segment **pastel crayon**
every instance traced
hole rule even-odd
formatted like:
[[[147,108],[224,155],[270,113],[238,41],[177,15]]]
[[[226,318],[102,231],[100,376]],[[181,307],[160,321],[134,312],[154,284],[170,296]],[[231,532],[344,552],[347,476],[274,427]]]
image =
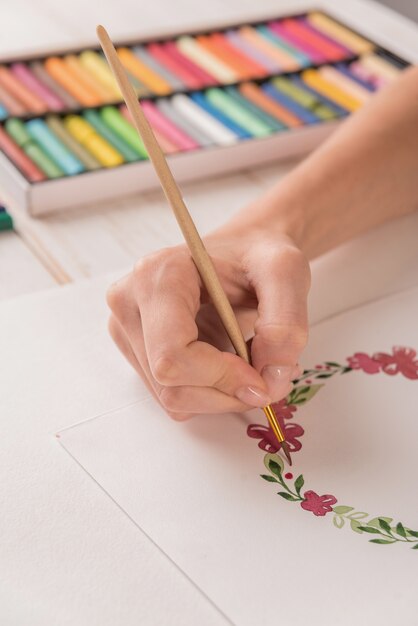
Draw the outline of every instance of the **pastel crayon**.
[[[169,140],[166,136],[162,134],[154,127],[152,130],[158,142],[164,153],[169,154],[173,154],[179,152],[179,148]],[[132,134],[137,132],[133,124],[132,118],[130,113],[125,104],[120,106],[120,112],[123,117],[131,127]]]
[[[63,171],[67,175],[75,175],[80,173],[85,170],[84,166],[66,146],[60,141],[43,120],[39,119],[34,119],[26,122],[26,129],[28,133],[32,138],[45,152]]]
[[[380,76],[384,81],[389,82],[398,77],[402,70],[389,63],[381,57],[374,54],[368,54],[361,57],[361,64],[368,69]]]
[[[300,68],[299,63],[286,52],[273,44],[265,38],[254,28],[250,26],[245,26],[240,28],[238,32],[252,44],[262,52],[273,59],[277,63],[279,68],[285,71],[294,71]]]
[[[376,89],[375,85],[371,82],[365,79],[360,76],[356,75],[348,65],[341,63],[335,65],[339,72],[350,78],[362,86],[370,92],[374,92]]]
[[[115,96],[112,90],[107,87],[100,82],[93,73],[85,68],[77,55],[70,54],[64,57],[64,62],[70,69],[72,74],[76,79],[78,83],[83,85],[92,95],[99,99],[100,103],[107,103],[115,101]]]
[[[42,113],[46,111],[46,107],[43,101],[38,96],[33,93],[21,82],[4,66],[0,66],[0,84],[4,90],[7,90],[11,96],[22,104],[25,108],[27,112],[36,113]]]
[[[369,100],[371,96],[371,92],[360,85],[350,78],[346,76],[333,67],[331,66],[324,66],[318,69],[321,76],[341,89],[363,104]]]
[[[176,42],[170,42],[170,41],[163,44],[164,49],[168,52],[168,54],[184,67],[194,76],[197,81],[196,85],[198,88],[206,86],[217,85],[218,83],[214,76],[206,71],[202,66],[197,64],[180,50]]]
[[[292,128],[297,127],[302,125],[302,120],[295,115],[288,109],[269,96],[255,83],[248,82],[240,85],[239,89],[242,95],[275,118],[285,126]]]
[[[297,35],[286,27],[284,19],[279,21],[274,21],[269,23],[269,27],[283,39],[292,45],[297,47],[309,57],[313,63],[322,63],[327,61],[327,57],[310,43],[300,36]]]
[[[5,122],[5,127],[7,132],[18,145],[48,178],[57,178],[64,175],[64,171],[60,168],[56,162],[52,160],[38,144],[34,142],[28,133],[24,124],[21,120],[11,118]]]
[[[323,104],[328,108],[333,111],[336,117],[343,117],[348,115],[349,111],[345,108],[341,106],[331,99],[320,93],[316,91],[305,82],[298,76],[292,76],[290,80],[295,85],[307,93],[309,93],[313,96],[316,101]]]
[[[82,105],[87,106],[99,106],[102,102],[101,96],[79,80],[79,76],[75,73],[72,67],[62,59],[58,57],[49,57],[44,63],[45,69],[52,77],[56,81],[66,90],[71,94],[78,104],[78,106]]]
[[[246,128],[235,121],[232,116],[228,115],[224,108],[217,106],[207,98],[207,93],[196,92],[191,94],[191,99],[213,118],[234,134],[236,138],[243,139],[247,139],[252,137],[252,135]]]
[[[179,128],[195,141],[195,142],[201,146],[208,146],[214,144],[209,134],[206,134],[187,117],[181,114],[173,105],[169,99],[158,99],[155,104],[165,117],[169,119],[173,124]]]
[[[116,101],[122,99],[122,95],[115,79],[105,59],[98,53],[90,50],[89,50],[85,50],[79,56],[79,62],[90,74],[94,75],[96,79],[105,89],[110,99]]]
[[[272,83],[283,93],[287,95],[303,107],[311,110],[318,118],[326,120],[335,118],[336,116],[335,110],[327,106],[310,92],[297,85],[290,79],[283,77],[272,78]]]
[[[62,99],[37,78],[35,74],[29,69],[28,65],[18,62],[11,65],[11,71],[24,85],[41,99],[49,110],[56,111],[60,111],[64,109],[65,105]]]
[[[3,106],[5,106],[11,115],[19,116],[23,115],[27,112],[25,107],[17,100],[5,89],[4,90],[0,83],[0,100]]]
[[[369,41],[333,20],[327,16],[319,12],[313,12],[308,14],[306,19],[308,23],[313,25],[318,31],[323,32],[330,37],[331,37],[357,54],[361,54],[373,50],[375,46]]]
[[[3,207],[0,207],[0,231],[12,230],[13,228],[13,221],[12,216],[8,213],[6,211]]]
[[[283,39],[276,33],[275,33],[266,25],[260,25],[255,28],[259,34],[273,45],[286,54],[297,63],[299,67],[306,67],[312,65],[309,57]]]
[[[320,121],[319,117],[309,109],[299,103],[285,93],[271,81],[262,86],[263,91],[283,106],[287,108],[306,124],[314,124]]]
[[[139,158],[144,159],[148,158],[146,150],[141,139],[133,126],[124,118],[116,107],[108,106],[101,109],[100,114],[103,120],[109,128],[110,128],[127,144],[135,151]]]
[[[262,121],[262,123],[269,127],[271,132],[283,130],[284,126],[281,122],[278,121],[276,117],[269,114],[266,110],[247,98],[234,87],[228,87],[225,91],[235,102],[238,105]]]
[[[323,31],[318,30],[305,16],[301,18],[297,18],[297,21],[303,25],[304,29],[306,29],[312,34],[319,38],[322,45],[326,44],[327,46],[331,46],[331,49],[336,49],[340,51],[345,56],[342,58],[347,58],[353,56],[353,50],[340,41],[338,41],[334,38],[327,34]]]
[[[6,119],[9,115],[9,114],[6,108],[0,103],[0,120],[2,120]]]
[[[163,64],[183,82],[190,89],[199,88],[203,86],[202,80],[196,76],[193,72],[178,59],[175,54],[171,54],[162,44],[149,44],[147,47],[147,52],[159,62]]]
[[[374,89],[378,89],[384,86],[388,81],[381,77],[374,71],[364,66],[361,61],[361,56],[360,59],[349,64],[349,68],[350,72],[356,77],[372,85]]]
[[[218,33],[214,33],[209,35],[196,37],[200,44],[234,69],[241,80],[252,78],[262,78],[266,76],[267,72],[265,68],[240,52],[237,48],[234,49],[223,34]]]
[[[48,126],[61,141],[83,164],[86,170],[93,171],[101,168],[101,164],[77,141],[74,138],[66,129],[63,123],[59,117],[54,115],[51,115],[46,117],[46,122]]]
[[[46,175],[27,155],[17,144],[4,129],[0,125],[0,148],[9,159],[19,168],[29,181],[34,182],[38,182],[46,179]]]
[[[336,103],[350,111],[355,111],[361,106],[361,102],[346,92],[327,80],[325,80],[314,68],[303,72],[301,76],[302,80],[318,92],[335,101]]]
[[[326,38],[310,24],[302,20],[294,19],[284,19],[281,24],[291,33],[292,33],[298,38],[307,43],[323,55],[328,61],[336,61],[344,59],[352,55],[347,49],[341,46],[336,42]]]
[[[124,48],[118,48],[118,54],[121,61],[125,68],[142,82],[153,93],[159,95],[166,95],[171,93],[171,88],[168,82],[160,76],[133,54],[132,50],[122,47]]]
[[[218,88],[211,88],[206,91],[206,96],[210,103],[221,110],[229,117],[255,137],[264,137],[272,133],[270,125],[259,118],[246,108],[242,106],[228,93]]]
[[[225,146],[235,144],[238,139],[238,135],[227,126],[222,123],[195,100],[199,96],[203,96],[197,92],[189,97],[183,94],[177,94],[172,97],[170,101],[174,108],[181,114],[187,118],[204,133],[210,136],[213,142],[221,146]]]
[[[177,46],[182,53],[215,78],[220,84],[227,84],[237,82],[239,77],[232,67],[227,64],[202,46],[196,38],[189,36],[184,36],[177,39]]]
[[[63,101],[67,109],[74,109],[79,107],[80,103],[47,72],[42,62],[38,61],[35,61],[30,64],[30,68],[33,73],[40,81]]]
[[[91,109],[84,112],[83,116],[99,134],[123,156],[126,162],[133,162],[139,160],[139,156],[136,151],[131,148],[123,139],[112,130],[112,128],[105,123],[96,110]]]
[[[185,83],[176,75],[154,57],[142,46],[135,46],[133,49],[134,54],[145,64],[153,70],[157,74],[161,76],[170,86],[172,90],[181,90],[185,88]]]
[[[177,127],[167,118],[159,110],[151,101],[142,101],[142,107],[146,116],[152,127],[155,127],[160,133],[164,135],[181,150],[192,150],[197,148],[200,146],[194,140]]]
[[[225,35],[228,41],[233,47],[237,49],[243,54],[247,56],[255,62],[263,66],[268,74],[276,72],[280,69],[277,63],[249,42],[248,40],[241,36],[234,30],[230,30],[225,33]]]
[[[69,115],[64,119],[64,123],[69,133],[78,141],[100,162],[102,166],[109,168],[123,164],[124,160],[121,154],[102,137],[101,137],[89,123],[81,117],[76,115]]]

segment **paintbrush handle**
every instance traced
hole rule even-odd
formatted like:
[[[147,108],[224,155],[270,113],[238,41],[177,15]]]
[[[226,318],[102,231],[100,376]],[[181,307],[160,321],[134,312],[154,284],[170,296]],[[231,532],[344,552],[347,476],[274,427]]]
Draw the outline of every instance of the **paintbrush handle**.
[[[246,343],[233,310],[218,277],[212,261],[207,251],[185,204],[180,191],[169,167],[164,154],[145,116],[114,47],[104,27],[98,25],[97,34],[104,53],[117,81],[131,115],[134,124],[144,144],[158,176],[164,192],[176,218],[197,269],[236,352],[239,356],[249,363],[250,357]]]

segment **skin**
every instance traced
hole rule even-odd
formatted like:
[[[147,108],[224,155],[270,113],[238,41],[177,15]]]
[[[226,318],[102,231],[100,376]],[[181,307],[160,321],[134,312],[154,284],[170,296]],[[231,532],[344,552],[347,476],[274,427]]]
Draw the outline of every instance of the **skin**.
[[[116,344],[170,416],[180,421],[201,413],[239,412],[283,398],[291,390],[291,382],[298,374],[297,364],[308,338],[307,296],[310,284],[309,260],[386,221],[412,212],[418,208],[418,66],[404,71],[399,79],[373,97],[369,104],[352,116],[321,146],[272,189],[204,240],[246,338],[251,339],[252,367],[233,353],[185,245],[163,249],[138,261],[131,273],[110,287],[107,301],[111,311],[109,330]]]

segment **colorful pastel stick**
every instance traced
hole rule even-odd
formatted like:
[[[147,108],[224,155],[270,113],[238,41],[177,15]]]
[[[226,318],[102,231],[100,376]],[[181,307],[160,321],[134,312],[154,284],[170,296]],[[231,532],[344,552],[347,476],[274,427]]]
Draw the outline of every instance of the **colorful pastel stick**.
[[[206,96],[211,104],[220,110],[255,137],[261,137],[269,135],[272,131],[270,125],[259,118],[246,108],[242,106],[226,92],[218,88],[211,88],[206,91]]]
[[[11,65],[11,70],[18,80],[20,80],[24,85],[41,99],[48,108],[49,110],[56,111],[60,111],[64,109],[65,105],[61,98],[60,98],[36,77],[26,64],[18,62]]]
[[[299,50],[292,46],[286,41],[281,38],[278,34],[273,32],[267,25],[260,25],[256,27],[256,29],[262,37],[266,39],[280,50],[285,53],[298,64],[299,67],[307,67],[311,65],[310,58]]]
[[[157,129],[153,128],[154,134],[158,142],[165,153],[169,154],[173,154],[179,152],[179,148],[168,140],[166,136],[160,133]],[[120,106],[120,112],[122,116],[127,122],[131,127],[131,131],[137,133],[133,124],[131,115],[125,104]]]
[[[213,54],[233,68],[241,80],[245,80],[251,78],[261,78],[265,77],[267,73],[265,68],[253,61],[249,57],[245,57],[238,49],[232,47],[224,35],[219,33],[215,33],[210,35],[197,37],[199,44],[204,47]]]
[[[373,50],[375,46],[370,42],[320,12],[313,12],[308,14],[306,19],[308,23],[313,25],[318,31],[323,32],[327,35],[356,53],[361,54]]]
[[[69,133],[78,141],[100,162],[102,166],[109,168],[123,164],[124,160],[121,154],[102,137],[101,137],[89,123],[81,117],[76,115],[69,115],[64,119],[64,123]]]
[[[301,50],[310,58],[313,63],[322,63],[327,61],[327,57],[310,43],[287,28],[285,24],[285,20],[281,20],[279,21],[274,21],[269,23],[269,27],[284,40]]]
[[[238,139],[238,134],[233,131],[227,126],[220,122],[217,117],[208,112],[205,106],[198,103],[197,100],[200,95],[203,99],[203,95],[196,92],[189,97],[183,94],[177,94],[171,98],[170,102],[176,110],[187,118],[204,133],[210,136],[214,143],[223,146],[231,145],[236,143]]]
[[[13,221],[12,217],[9,213],[8,214],[4,208],[5,207],[0,207],[0,231],[12,230],[13,228]]]
[[[155,104],[165,117],[169,119],[173,124],[179,128],[195,141],[198,145],[205,146],[214,145],[210,135],[204,133],[197,125],[193,124],[189,118],[181,114],[173,105],[169,99],[158,99]]]
[[[187,56],[181,52],[176,43],[177,42],[168,42],[162,44],[167,53],[195,77],[196,81],[195,86],[199,88],[218,84],[217,80],[202,67],[203,66],[198,65]]]
[[[272,82],[268,82],[262,86],[263,91],[275,100],[290,110],[306,124],[314,124],[321,120],[320,118],[307,108],[301,105],[295,100],[282,91]]]
[[[96,110],[91,109],[84,112],[83,116],[99,134],[115,148],[124,158],[126,162],[133,162],[139,160],[139,156],[135,150],[133,149],[103,121],[99,114]]]
[[[34,142],[28,133],[23,122],[15,118],[11,118],[5,122],[5,127],[7,132],[18,145],[26,154],[38,167],[49,178],[57,178],[63,176],[64,172],[41,148],[36,142]]]
[[[26,129],[28,133],[32,138],[45,152],[63,171],[67,175],[75,175],[80,173],[85,170],[83,165],[54,134],[43,120],[39,119],[34,119],[26,122]]]
[[[324,66],[318,69],[320,75],[324,78],[344,91],[362,103],[366,103],[371,97],[371,92],[360,85],[350,78],[346,76],[333,67],[331,66]]]
[[[300,67],[299,63],[286,52],[273,44],[265,38],[254,28],[250,26],[245,26],[240,28],[238,32],[251,44],[257,48],[263,53],[272,58],[277,63],[279,68],[285,71],[294,71],[299,69]]]
[[[353,55],[347,49],[341,46],[336,42],[322,36],[320,32],[307,22],[303,20],[293,19],[284,19],[282,24],[288,32],[292,33],[299,39],[307,43],[321,54],[329,61],[339,61]]]
[[[0,103],[0,120],[2,120],[6,119],[9,115],[9,114],[6,108]]]
[[[194,140],[174,125],[169,119],[164,116],[152,102],[148,101],[142,101],[142,107],[146,116],[152,127],[155,127],[160,133],[164,135],[182,151],[192,150],[197,148],[200,146]]]
[[[238,88],[243,96],[263,110],[273,116],[286,127],[294,128],[302,125],[302,120],[295,115],[288,109],[269,96],[255,83],[248,82],[243,84]]]
[[[87,170],[92,171],[99,169],[101,165],[98,160],[93,157],[66,129],[60,118],[54,115],[51,115],[46,117],[46,123],[51,130],[61,141],[83,164]]]
[[[303,107],[312,111],[315,115],[321,119],[326,120],[332,119],[336,117],[335,110],[327,106],[318,98],[313,96],[312,93],[302,88],[294,83],[290,79],[283,77],[272,78],[272,83],[283,93],[287,95]]]
[[[58,57],[49,57],[44,64],[46,70],[52,77],[56,81],[73,96],[78,103],[78,106],[82,105],[87,106],[98,106],[103,103],[99,94],[80,81],[77,73],[75,73],[72,67],[62,59]]]
[[[176,58],[176,54],[171,54],[162,44],[149,44],[147,47],[147,52],[159,62],[163,64],[181,80],[190,89],[203,87],[201,79],[197,78],[194,73]]]
[[[191,94],[191,99],[207,113],[210,115],[227,129],[234,134],[236,138],[243,139],[247,139],[252,137],[252,134],[243,126],[238,123],[220,107],[214,105],[207,97],[207,93],[196,92]]]
[[[371,54],[362,56],[360,61],[363,66],[380,76],[384,81],[389,82],[397,78],[402,70],[389,63],[381,57],[375,54]]]
[[[342,107],[334,101],[322,94],[316,91],[305,82],[298,76],[292,76],[290,80],[295,85],[307,93],[310,93],[314,98],[317,101],[324,104],[326,107],[333,111],[336,117],[343,117],[347,116],[349,112],[346,108]]]
[[[0,100],[2,103],[12,115],[19,116],[23,115],[28,112],[25,107],[17,100],[5,89],[4,90],[0,83]]]
[[[37,95],[33,93],[4,66],[0,66],[0,84],[4,90],[7,90],[11,96],[22,104],[25,108],[27,112],[40,114],[45,112],[46,108],[45,104]]]
[[[165,66],[154,57],[142,46],[135,46],[133,49],[134,54],[146,65],[151,68],[154,72],[162,77],[170,86],[172,90],[183,90],[185,87],[185,83]]]
[[[101,84],[106,90],[106,92],[110,100],[118,101],[122,99],[122,96],[116,81],[108,65],[103,56],[96,52],[89,50],[85,50],[79,56],[79,62],[88,72],[96,78],[97,82]]]
[[[350,72],[356,77],[372,85],[375,90],[380,88],[387,84],[386,80],[380,76],[379,76],[373,71],[364,66],[361,62],[361,56],[360,59],[349,64],[349,68]]]
[[[304,70],[301,76],[302,80],[316,91],[324,95],[349,111],[355,111],[361,106],[361,102],[354,98],[343,90],[326,80],[314,69]]]
[[[124,118],[116,107],[108,106],[101,109],[100,114],[103,120],[109,128],[110,128],[135,151],[139,158],[144,159],[148,158],[146,150],[140,138],[132,125]]]
[[[230,30],[225,33],[225,35],[228,41],[232,46],[255,62],[261,65],[265,68],[267,75],[273,72],[277,72],[279,68],[277,63],[258,49],[234,30]]]
[[[102,84],[97,78],[95,74],[85,68],[77,55],[65,55],[64,60],[65,64],[70,68],[72,74],[76,79],[78,83],[83,85],[90,93],[99,99],[102,104],[116,101],[115,100],[115,96],[112,90]]]
[[[39,61],[35,61],[30,64],[30,68],[33,73],[43,84],[60,98],[64,103],[66,108],[71,109],[75,109],[79,107],[80,103],[48,73],[44,67],[43,63]]]
[[[197,39],[190,36],[182,36],[177,41],[177,47],[182,53],[213,77],[221,84],[230,84],[238,81],[239,77],[232,67],[228,65],[202,46]]]
[[[8,133],[7,134],[0,125],[0,148],[8,157],[22,172],[30,182],[38,182],[46,179],[46,175],[22,149],[13,140]]]
[[[276,132],[284,129],[284,125],[278,121],[276,117],[269,114],[264,108],[260,108],[257,104],[248,99],[244,96],[234,87],[228,87],[225,91],[237,104],[262,121],[262,123],[269,127],[271,132]]]
[[[375,85],[372,83],[355,74],[349,66],[342,63],[338,63],[340,64],[335,65],[339,72],[350,78],[355,81],[369,91],[374,92],[376,89]]]
[[[334,38],[327,34],[323,31],[318,30],[306,17],[297,18],[297,22],[303,24],[304,29],[307,29],[310,33],[315,35],[315,37],[319,37],[319,41],[323,44],[321,45],[331,46],[331,50],[339,50],[340,53],[344,54],[343,58],[347,58],[353,56],[353,50],[340,41],[338,41]]]
[[[171,88],[168,82],[155,72],[138,58],[134,54],[129,48],[118,48],[118,54],[120,59],[125,68],[142,82],[153,93],[159,95],[166,95],[171,93]]]

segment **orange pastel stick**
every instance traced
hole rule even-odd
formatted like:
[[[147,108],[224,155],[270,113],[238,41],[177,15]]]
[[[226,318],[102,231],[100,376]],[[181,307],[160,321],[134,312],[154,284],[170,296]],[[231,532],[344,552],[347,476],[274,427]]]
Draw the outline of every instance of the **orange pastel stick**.
[[[290,54],[283,50],[281,50],[261,36],[257,31],[257,30],[250,26],[243,26],[238,31],[241,36],[252,45],[258,49],[264,54],[278,63],[283,70],[292,71],[299,69],[300,65]]]
[[[47,108],[44,102],[39,97],[34,94],[22,83],[4,66],[0,66],[0,84],[14,99],[18,101],[30,112],[41,114],[46,112]]]
[[[243,96],[287,126],[290,127],[302,126],[303,122],[291,112],[283,106],[276,102],[263,92],[257,84],[251,82],[240,85],[239,90]]]
[[[81,105],[88,106],[99,106],[102,102],[101,98],[77,79],[72,70],[61,58],[55,57],[49,57],[44,64],[46,70],[52,77],[57,82],[73,96]]]
[[[243,80],[251,78],[264,77],[266,73],[265,69],[255,63],[252,63],[252,59],[247,59],[237,51],[236,54],[233,48],[229,46],[229,42],[219,34],[218,36],[214,35],[206,36],[199,36],[196,38],[200,45],[217,57],[222,61],[228,65],[238,74],[239,78]]]
[[[160,95],[166,95],[172,92],[172,88],[166,81],[143,62],[140,58],[135,55],[127,48],[119,48],[118,51],[119,58],[126,69],[145,85],[154,93]]]
[[[95,79],[95,77],[84,68],[76,55],[68,55],[64,57],[64,61],[68,66],[77,80],[79,84],[83,84],[85,88],[89,90],[101,99],[101,103],[109,103],[115,101],[115,97],[111,94],[109,92],[100,82]]]

